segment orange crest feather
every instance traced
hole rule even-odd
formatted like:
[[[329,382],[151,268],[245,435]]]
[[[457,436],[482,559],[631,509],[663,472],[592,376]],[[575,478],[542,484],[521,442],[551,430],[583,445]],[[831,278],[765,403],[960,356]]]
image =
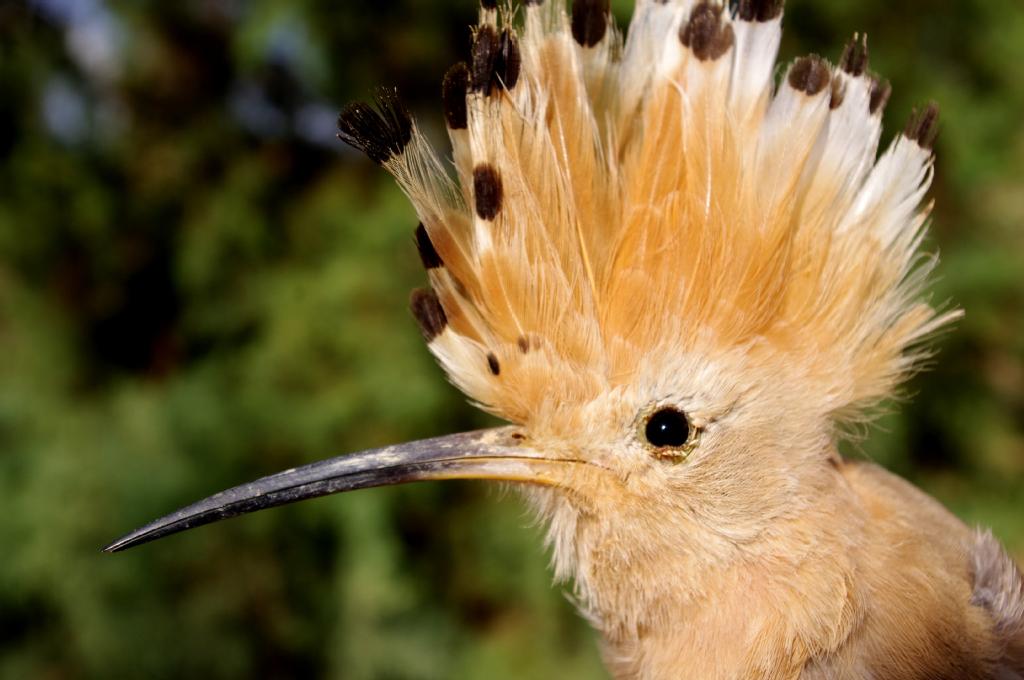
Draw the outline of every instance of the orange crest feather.
[[[781,2],[745,0],[732,12],[713,2],[639,0],[626,41],[613,27],[606,2],[577,0],[570,15],[559,0],[526,3],[522,16],[482,8],[470,64],[456,66],[445,79],[444,100],[455,169],[453,180],[413,123],[408,131],[388,100],[382,103],[384,133],[342,113],[341,128],[359,146],[383,135],[389,140],[371,147],[411,199],[425,228],[416,235],[435,294],[418,293],[415,306],[432,350],[455,384],[482,406],[513,422],[526,423],[551,402],[584,401],[634,379],[640,365],[672,354],[745,352],[779,371],[799,371],[810,397],[834,418],[850,418],[891,392],[922,356],[921,341],[958,314],[935,312],[921,294],[934,261],[918,254],[930,206],[921,204],[931,180],[935,108],[922,112],[876,161],[887,86],[867,72],[867,41],[855,36],[835,68],[814,55],[795,61],[777,87],[772,79],[781,32]]]

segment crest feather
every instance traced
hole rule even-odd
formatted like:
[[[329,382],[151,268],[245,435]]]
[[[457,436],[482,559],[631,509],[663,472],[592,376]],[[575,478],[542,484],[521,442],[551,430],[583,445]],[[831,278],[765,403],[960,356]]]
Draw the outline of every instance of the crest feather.
[[[570,12],[559,0],[531,1],[519,16],[490,2],[482,8],[469,65],[458,65],[445,77],[443,102],[453,149],[454,181],[415,127],[407,133],[400,109],[385,98],[377,112],[361,107],[343,115],[343,133],[395,174],[423,221],[416,237],[436,295],[417,294],[413,301],[431,348],[454,382],[481,405],[514,422],[527,422],[553,400],[586,399],[631,380],[654,353],[749,351],[783,371],[799,369],[812,396],[835,418],[851,418],[891,392],[921,358],[920,342],[958,314],[938,314],[921,296],[934,261],[918,255],[930,204],[922,203],[931,181],[937,109],[927,106],[876,161],[887,86],[868,72],[866,38],[854,35],[836,67],[814,55],[795,60],[776,87],[771,80],[781,35],[782,1],[743,0],[733,9],[716,2],[639,0],[625,41],[610,18],[607,0],[576,0]]]

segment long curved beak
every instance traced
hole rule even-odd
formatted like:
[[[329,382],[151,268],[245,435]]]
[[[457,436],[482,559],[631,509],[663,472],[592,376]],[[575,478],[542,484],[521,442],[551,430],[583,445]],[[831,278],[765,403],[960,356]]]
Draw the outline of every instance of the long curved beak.
[[[115,541],[103,549],[112,553],[176,533],[239,515],[305,499],[364,488],[399,484],[422,480],[461,479],[484,479],[514,481],[559,486],[566,480],[567,468],[584,462],[546,457],[524,445],[514,426],[455,434],[374,449],[334,458],[281,472],[216,494],[161,518]]]

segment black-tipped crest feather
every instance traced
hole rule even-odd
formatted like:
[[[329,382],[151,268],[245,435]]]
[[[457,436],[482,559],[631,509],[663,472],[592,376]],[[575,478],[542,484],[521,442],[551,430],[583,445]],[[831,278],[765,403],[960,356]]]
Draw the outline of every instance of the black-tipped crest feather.
[[[521,56],[517,38],[511,30],[505,29],[500,36],[498,57],[496,61],[494,75],[497,82],[492,84],[510,90],[514,89],[518,81],[521,67]]]
[[[419,255],[424,268],[428,270],[443,267],[444,263],[437,252],[424,226],[421,222],[415,230],[414,236]]]
[[[683,45],[690,48],[696,57],[702,61],[714,60],[724,55],[733,46],[735,39],[732,26],[722,20],[723,6],[708,2],[702,2],[694,8],[687,23],[681,28],[679,36]]]
[[[459,62],[449,69],[444,78],[442,86],[442,101],[445,119],[449,128],[454,130],[467,128],[468,124],[466,97],[470,82],[470,76],[469,69],[465,62]]]
[[[869,56],[867,42],[867,36],[855,34],[851,40],[846,44],[839,63],[839,67],[845,72],[852,76],[856,77],[862,75],[866,70],[868,66]]]
[[[915,110],[910,119],[903,133],[905,137],[914,141],[923,149],[929,149],[933,147],[938,134],[939,110],[937,104],[931,102],[924,109],[919,111]]]
[[[479,27],[475,34],[472,49],[471,72],[470,84],[472,91],[489,95],[494,79],[495,68],[500,49],[500,38],[491,25],[484,25]]]
[[[609,0],[574,0],[572,5],[571,24],[572,35],[578,44],[584,47],[592,47],[598,44],[604,37],[607,31],[610,18],[610,5]]]
[[[795,62],[788,75],[788,82],[791,87],[810,96],[815,96],[831,84],[831,72],[828,66],[820,56],[812,54],[801,58]]]
[[[891,83],[887,80],[883,80],[873,76],[871,82],[871,87],[869,101],[869,113],[876,114],[883,110],[888,102],[892,92]]]
[[[435,291],[419,288],[413,290],[410,299],[410,310],[418,324],[424,339],[429,343],[444,331],[447,325],[447,317]]]
[[[485,220],[493,220],[501,210],[503,196],[503,189],[501,177],[497,169],[489,164],[483,163],[474,168],[473,179],[475,207],[478,217]]]
[[[782,13],[784,3],[783,0],[740,0],[738,8],[737,17],[741,20],[751,22],[766,22],[774,19]]]
[[[381,88],[377,91],[374,104],[358,102],[349,105],[338,115],[338,137],[344,142],[365,153],[370,159],[379,164],[384,164],[393,157],[402,153],[411,139],[412,123],[409,113],[399,99],[395,88]]]

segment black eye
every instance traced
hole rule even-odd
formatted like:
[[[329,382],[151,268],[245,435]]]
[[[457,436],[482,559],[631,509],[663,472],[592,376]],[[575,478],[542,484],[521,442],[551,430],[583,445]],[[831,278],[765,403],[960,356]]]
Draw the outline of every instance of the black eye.
[[[657,411],[650,416],[645,427],[645,437],[650,444],[658,448],[669,447],[680,447],[686,444],[690,436],[690,425],[685,414],[673,408],[664,408]]]

